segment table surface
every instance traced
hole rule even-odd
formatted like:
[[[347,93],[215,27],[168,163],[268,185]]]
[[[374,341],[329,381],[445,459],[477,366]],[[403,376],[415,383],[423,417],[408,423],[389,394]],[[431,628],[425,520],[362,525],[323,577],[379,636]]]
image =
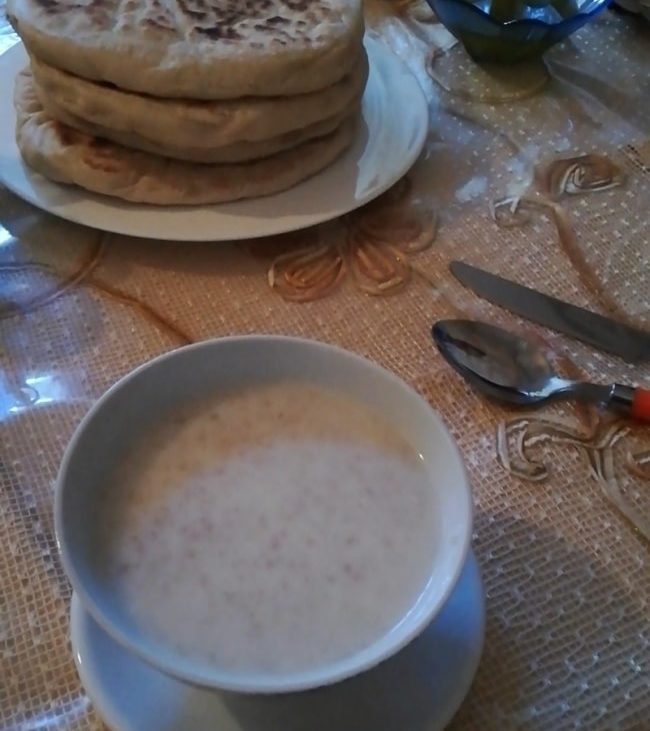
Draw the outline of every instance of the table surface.
[[[528,414],[485,401],[452,372],[430,344],[429,331],[433,320],[459,316],[487,319],[538,339],[564,373],[601,381],[650,384],[650,366],[634,366],[527,323],[477,299],[450,278],[448,261],[461,258],[583,306],[647,328],[650,324],[650,139],[650,24],[610,10],[547,55],[545,63],[498,73],[479,68],[420,4],[367,2],[369,28],[410,65],[430,99],[431,127],[425,149],[406,186],[363,214],[395,247],[434,210],[439,230],[431,247],[408,258],[409,282],[392,296],[370,297],[349,265],[338,288],[314,302],[288,302],[267,284],[270,256],[284,246],[344,241],[361,217],[288,238],[254,245],[163,243],[100,233],[45,215],[0,187],[0,729],[99,729],[101,725],[79,683],[69,648],[69,588],[60,563],[53,531],[52,488],[62,451],[84,412],[112,382],[152,356],[190,342],[236,333],[281,333],[311,337],[350,348],[390,368],[415,387],[442,415],[461,447],[473,484],[476,508],[474,546],[486,586],[487,632],[483,657],[473,688],[450,727],[455,730],[572,729],[641,731],[650,728],[650,545],[637,526],[650,519],[650,429],[570,405],[554,405]],[[594,153],[616,165],[618,186],[570,194],[585,181]],[[566,187],[551,197],[539,172],[555,159],[580,157]],[[0,11],[0,52],[18,42]],[[512,216],[499,200],[523,196],[524,206]]]

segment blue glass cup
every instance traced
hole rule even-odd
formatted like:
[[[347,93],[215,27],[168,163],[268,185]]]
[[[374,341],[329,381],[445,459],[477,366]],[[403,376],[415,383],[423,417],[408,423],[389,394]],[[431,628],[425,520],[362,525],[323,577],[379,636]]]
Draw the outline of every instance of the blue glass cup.
[[[478,62],[511,63],[530,61],[539,57],[553,45],[572,34],[609,5],[612,0],[556,0],[551,3],[544,0],[528,0],[524,3],[517,0],[427,0],[439,19],[451,33],[461,41],[472,58]]]

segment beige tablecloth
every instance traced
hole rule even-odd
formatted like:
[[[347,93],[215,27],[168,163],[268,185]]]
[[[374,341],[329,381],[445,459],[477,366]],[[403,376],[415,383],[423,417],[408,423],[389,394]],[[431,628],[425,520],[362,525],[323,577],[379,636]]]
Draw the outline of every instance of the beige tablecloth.
[[[451,371],[432,346],[429,333],[433,320],[461,315],[487,319],[539,338],[562,370],[599,380],[650,384],[650,366],[633,366],[520,320],[475,298],[451,278],[446,267],[451,258],[462,258],[571,301],[646,327],[650,324],[650,142],[650,26],[638,18],[609,11],[548,54],[546,64],[498,75],[480,70],[420,5],[405,13],[379,2],[367,4],[372,29],[410,65],[430,97],[431,131],[402,203],[418,198],[421,211],[436,210],[440,230],[431,248],[410,257],[412,279],[392,297],[364,295],[350,272],[330,295],[310,303],[286,302],[267,282],[270,252],[279,242],[256,245],[162,243],[100,233],[45,215],[0,187],[0,729],[96,729],[100,724],[79,683],[67,638],[70,589],[61,567],[53,534],[52,487],[63,449],[76,425],[95,399],[120,376],[151,357],[185,343],[233,333],[267,332],[308,336],[350,348],[390,368],[418,389],[443,416],[463,450],[476,496],[475,547],[487,594],[487,632],[483,658],[473,687],[451,726],[457,731],[572,729],[641,731],[650,727],[650,546],[621,510],[650,520],[650,430],[566,405],[525,413],[486,402]],[[561,194],[550,205],[543,177],[533,180],[533,172],[554,159],[590,154],[604,155],[621,170],[622,185],[579,195]],[[390,229],[391,200],[372,210],[397,245],[404,228]],[[547,202],[532,208],[524,202],[512,221],[500,199],[522,196]],[[1,19],[0,50],[8,49],[17,39]],[[350,221],[327,227],[326,236],[346,238]],[[300,244],[313,242],[316,231],[296,237]],[[565,224],[575,235],[557,233]]]

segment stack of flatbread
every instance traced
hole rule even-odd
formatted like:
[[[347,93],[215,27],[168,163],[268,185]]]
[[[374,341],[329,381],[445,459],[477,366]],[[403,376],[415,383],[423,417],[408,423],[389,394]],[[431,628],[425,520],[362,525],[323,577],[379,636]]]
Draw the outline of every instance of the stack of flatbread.
[[[216,203],[271,194],[291,187],[329,165],[350,145],[369,68],[363,45],[362,0],[7,0],[7,15],[28,50],[31,64],[18,75],[15,90],[18,147],[28,165],[50,179],[132,201],[168,205]]]

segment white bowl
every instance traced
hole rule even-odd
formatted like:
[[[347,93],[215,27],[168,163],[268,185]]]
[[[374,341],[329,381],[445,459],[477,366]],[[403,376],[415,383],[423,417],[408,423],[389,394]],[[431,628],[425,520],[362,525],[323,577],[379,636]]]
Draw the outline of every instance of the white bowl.
[[[162,355],[128,374],[104,394],[81,422],[64,455],[55,492],[55,527],[65,569],[83,605],[110,636],[156,668],[182,680],[199,685],[235,691],[268,693],[304,690],[335,682],[362,672],[397,652],[421,632],[441,610],[455,585],[466,560],[472,532],[472,506],[471,491],[459,451],[440,418],[421,397],[396,376],[369,361],[344,350],[313,341],[285,337],[253,336],[226,338],[203,342]],[[198,666],[169,647],[146,637],[126,616],[96,566],[91,545],[97,519],[98,493],[118,453],[170,408],[200,395],[279,380],[294,379],[340,390],[384,415],[422,456],[434,478],[431,484],[440,518],[438,549],[432,558],[431,577],[418,602],[394,628],[367,647],[336,662],[298,673],[235,674]]]

